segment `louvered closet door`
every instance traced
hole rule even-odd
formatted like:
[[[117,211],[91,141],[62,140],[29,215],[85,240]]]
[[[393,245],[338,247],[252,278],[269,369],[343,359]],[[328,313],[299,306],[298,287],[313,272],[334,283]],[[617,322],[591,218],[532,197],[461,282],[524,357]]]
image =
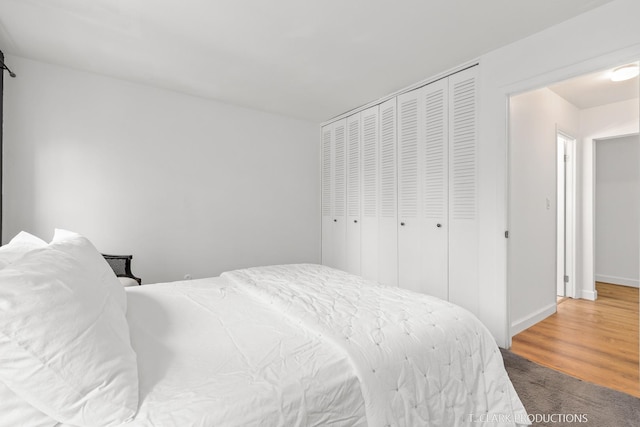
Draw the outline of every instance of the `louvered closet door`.
[[[379,107],[375,106],[361,112],[362,142],[362,154],[361,231],[361,275],[367,279],[378,280],[379,259],[378,254],[379,242],[378,231],[379,223],[378,219],[379,207],[379,169],[378,165],[379,153],[379,124],[378,115]]]
[[[346,261],[345,270],[353,274],[361,275],[361,153],[361,137],[362,133],[361,128],[361,115],[358,113],[347,118],[347,125],[346,123],[347,135],[346,141],[347,147],[346,182]]]
[[[393,98],[379,105],[379,135],[380,139],[379,152],[379,175],[378,250],[378,281],[383,284],[391,286],[398,286],[398,216],[397,212],[398,194],[397,155],[397,100]]]
[[[449,176],[449,214],[450,218],[449,237],[449,300],[477,314],[478,289],[477,285],[478,263],[478,255],[477,156],[477,128],[478,124],[477,85],[477,67],[449,76],[449,155],[450,159]]]
[[[346,120],[344,119],[326,126],[322,130],[323,145],[322,149],[323,161],[322,169],[323,173],[323,180],[322,184],[323,198],[322,262],[325,265],[344,270],[346,266]]]
[[[422,228],[422,282],[420,288],[423,292],[448,300],[448,134],[448,82],[446,78],[424,87],[420,101],[424,103],[423,114],[421,118],[424,124],[424,132],[423,137],[419,142],[421,187],[419,197],[421,204]]]
[[[333,124],[325,125],[321,130],[321,150],[322,162],[321,166],[322,180],[321,188],[322,192],[321,198],[322,222],[322,243],[321,252],[322,264],[330,266],[334,264],[333,257],[333,239],[334,233],[333,218],[333,156]]]
[[[397,97],[398,123],[397,129],[398,147],[398,252],[399,286],[416,291],[424,291],[424,285],[422,269],[423,224],[420,199],[421,185],[420,145],[424,134],[424,123],[422,119],[424,108],[423,102],[424,90],[421,88]]]
[[[334,228],[332,240],[333,260],[333,267],[343,270],[346,270],[346,141],[346,118],[334,123],[333,132],[334,149],[333,190],[333,214],[334,218],[333,222]]]
[[[399,203],[399,234],[398,238],[399,276],[400,286],[448,300],[448,234],[447,149],[448,145],[447,108],[448,87],[446,78],[398,97]]]

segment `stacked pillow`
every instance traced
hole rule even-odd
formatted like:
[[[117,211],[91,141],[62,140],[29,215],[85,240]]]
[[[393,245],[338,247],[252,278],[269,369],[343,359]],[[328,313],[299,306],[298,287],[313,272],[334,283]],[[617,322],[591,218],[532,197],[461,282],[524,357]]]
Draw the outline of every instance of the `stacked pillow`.
[[[124,289],[102,256],[85,237],[63,230],[57,230],[50,245],[27,233],[21,233],[8,244],[0,248],[0,415],[0,426],[20,425],[26,420],[33,426],[52,426],[58,422],[79,426],[115,426],[132,419],[138,408],[138,382],[136,356],[131,346],[126,318],[126,297]]]

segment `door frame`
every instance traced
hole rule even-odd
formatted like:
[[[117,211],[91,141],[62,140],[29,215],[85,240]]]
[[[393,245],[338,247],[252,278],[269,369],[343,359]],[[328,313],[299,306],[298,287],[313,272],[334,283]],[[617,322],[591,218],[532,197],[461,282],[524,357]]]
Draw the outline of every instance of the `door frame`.
[[[576,272],[575,264],[576,256],[576,175],[577,168],[576,161],[576,138],[556,125],[557,159],[557,245],[556,268],[557,276],[556,280],[557,296],[576,298],[576,288],[575,284]],[[561,137],[563,142],[561,151],[560,142]]]

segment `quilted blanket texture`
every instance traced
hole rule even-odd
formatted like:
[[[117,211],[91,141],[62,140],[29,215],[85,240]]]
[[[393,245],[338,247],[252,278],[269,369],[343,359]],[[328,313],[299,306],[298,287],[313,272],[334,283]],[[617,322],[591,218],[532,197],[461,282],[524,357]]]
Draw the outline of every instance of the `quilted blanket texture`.
[[[498,347],[487,329],[467,310],[437,298],[394,287],[388,287],[341,271],[318,265],[301,264],[252,268],[228,272],[222,275],[254,298],[261,300],[299,324],[317,334],[349,357],[360,383],[369,426],[409,426],[510,425],[527,424],[527,415],[506,373]]]

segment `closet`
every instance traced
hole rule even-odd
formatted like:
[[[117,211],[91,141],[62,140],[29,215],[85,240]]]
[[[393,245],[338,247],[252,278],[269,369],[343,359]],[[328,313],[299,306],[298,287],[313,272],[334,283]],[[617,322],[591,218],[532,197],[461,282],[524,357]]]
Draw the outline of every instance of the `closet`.
[[[384,102],[322,127],[322,155],[323,263],[390,285],[395,285],[447,299],[469,308],[475,308],[477,297],[469,289],[474,289],[477,275],[477,164],[476,153],[477,131],[477,67],[472,67],[392,98]]]

